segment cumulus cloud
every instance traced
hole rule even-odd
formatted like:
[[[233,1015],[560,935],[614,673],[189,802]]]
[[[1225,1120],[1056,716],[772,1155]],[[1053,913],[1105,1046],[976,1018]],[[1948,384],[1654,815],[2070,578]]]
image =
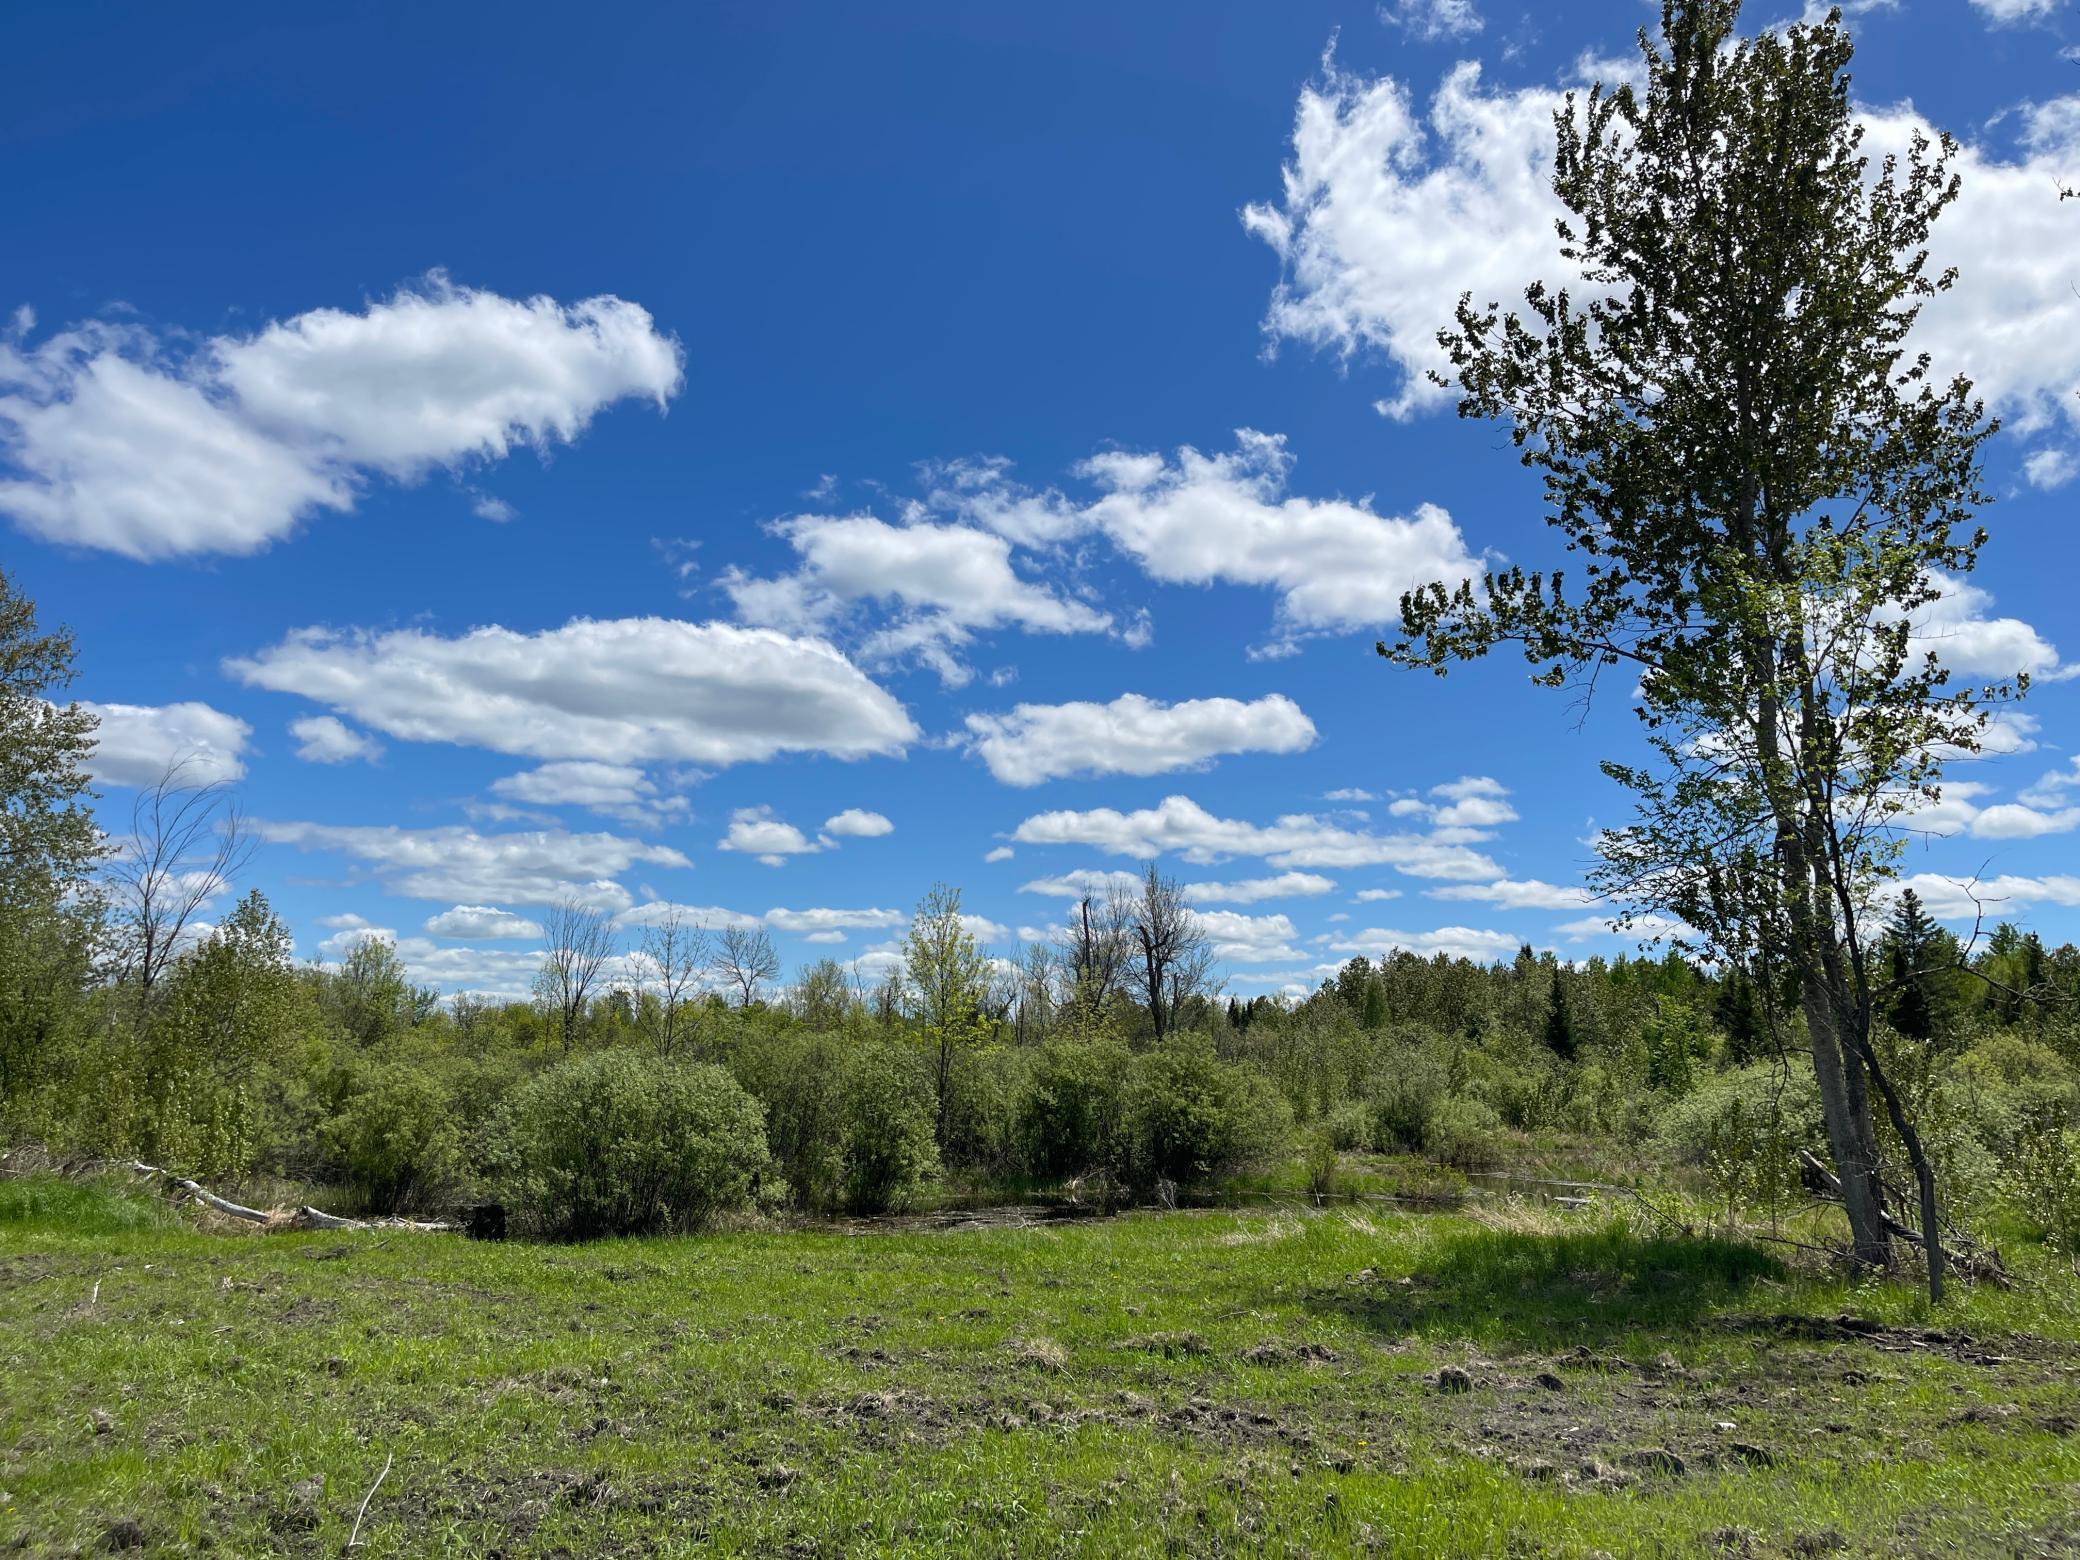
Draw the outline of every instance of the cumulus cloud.
[[[622,765],[659,761],[726,765],[795,752],[819,752],[843,758],[900,753],[919,734],[906,709],[829,644],[762,629],[655,618],[576,619],[562,627],[529,634],[490,625],[450,638],[414,629],[354,634],[309,627],[250,657],[228,659],[225,670],[249,685],[302,695],[402,740],[454,743],[547,760],[584,759]]]
[[[297,741],[296,756],[306,761],[329,764],[353,761],[373,761],[381,756],[383,747],[364,733],[357,732],[334,716],[315,716],[291,720],[288,730]]]
[[[1264,322],[1271,341],[1294,340],[1348,357],[1374,354],[1394,366],[1396,384],[1378,404],[1385,414],[1404,417],[1448,404],[1454,392],[1429,382],[1427,372],[1449,370],[1435,333],[1451,321],[1458,297],[1515,304],[1535,277],[1576,292],[1593,291],[1559,253],[1553,225],[1562,212],[1551,188],[1554,113],[1565,106],[1561,90],[1489,88],[1477,63],[1459,63],[1420,108],[1404,82],[1343,71],[1330,59],[1300,97],[1280,197],[1245,208],[1243,223],[1278,254],[1283,269]],[[2080,302],[2070,289],[2070,215],[2045,194],[2069,177],[2080,142],[2080,99],[2067,97],[2025,107],[2013,154],[1971,140],[1955,159],[1963,190],[1930,242],[1932,270],[1958,267],[1958,285],[1926,307],[1914,335],[1941,377],[1965,372],[2014,430],[2068,444],[2080,429]],[[1909,105],[1858,108],[1872,156],[1904,152],[1916,133],[1933,135],[1937,128]],[[1989,15],[2009,21],[2037,13],[2045,0],[1979,0]],[[1631,66],[1586,66],[1607,77]]]
[[[132,325],[91,322],[31,345],[20,328],[0,341],[0,455],[12,472],[0,480],[0,509],[38,537],[148,559],[199,553],[249,554],[282,537],[316,509],[348,510],[371,473],[409,481],[434,467],[501,459],[521,444],[541,450],[574,440],[603,407],[632,396],[663,406],[683,382],[681,351],[640,306],[608,295],[566,306],[546,297],[519,300],[454,285],[438,273],[356,313],[325,307],[270,324],[251,336],[220,336],[196,343]]]
[[[1138,893],[1142,880],[1138,874],[1124,871],[1093,869],[1075,869],[1068,872],[1033,880],[1021,885],[1019,892],[1045,895],[1078,901],[1087,896],[1101,901],[1115,894]]]
[[[2012,919],[2041,904],[2080,908],[2080,876],[2061,874],[2040,876],[2003,874],[1975,879],[1920,872],[1886,885],[1885,896],[1888,900],[1911,887],[1931,915],[1946,921],[1975,921],[1983,910],[1988,924],[2001,919]]]
[[[1419,584],[1472,578],[1482,569],[1447,512],[1424,504],[1408,517],[1380,515],[1365,500],[1311,499],[1286,493],[1293,460],[1283,437],[1240,428],[1233,451],[1207,455],[1187,445],[1173,458],[1119,451],[1090,458],[1079,471],[1104,492],[1086,511],[1089,521],[1155,579],[1175,584],[1266,586],[1278,592],[1278,625],[1285,630],[1373,629],[1398,622],[1400,596]]]
[[[460,825],[411,830],[391,825],[351,826],[264,820],[253,824],[258,837],[268,843],[338,853],[366,866],[388,891],[401,897],[469,902],[504,901],[522,904],[550,904],[569,896],[599,908],[621,910],[633,897],[614,879],[638,863],[685,868],[692,864],[679,850],[608,834],[539,830],[484,835]]]
[[[691,805],[684,796],[664,795],[639,767],[588,760],[558,760],[492,782],[492,793],[515,802],[544,806],[577,806],[639,826],[654,826],[689,815]]]
[[[797,827],[784,821],[767,805],[733,810],[727,834],[716,843],[719,850],[752,855],[765,865],[779,867],[791,856],[813,853],[832,848],[833,842],[826,837],[812,839]]]
[[[992,849],[984,855],[985,863],[993,864],[1013,859],[1015,852],[1013,848],[1008,846],[1000,846]]]
[[[965,718],[972,744],[997,780],[1022,787],[1073,775],[1150,775],[1203,766],[1219,755],[1249,752],[1288,753],[1306,750],[1317,739],[1314,724],[1291,699],[1275,694],[1247,702],[1224,697],[1165,704],[1130,692],[1108,703],[1022,704],[1003,714],[974,713]]]
[[[1583,908],[1595,902],[1595,896],[1580,886],[1558,885],[1535,879],[1513,880],[1504,878],[1490,883],[1454,884],[1426,890],[1427,897],[1448,900],[1482,902],[1513,910],[1554,910]]]
[[[1255,916],[1233,911],[1201,910],[1195,914],[1200,928],[1210,941],[1212,952],[1217,959],[1233,963],[1259,963],[1291,961],[1305,956],[1294,946],[1300,936],[1292,921],[1285,915]]]
[[[1216,817],[1187,797],[1173,794],[1155,807],[1126,812],[1108,808],[1051,811],[1030,816],[1019,825],[1013,838],[1031,844],[1085,844],[1112,854],[1150,859],[1172,851],[1195,863],[1207,863],[1233,856],[1261,857],[1275,867],[1327,868],[1387,865],[1414,876],[1491,880],[1503,875],[1494,862],[1461,844],[1439,841],[1420,834],[1383,835],[1346,827],[1308,814],[1288,815],[1267,826]]]
[[[771,527],[802,559],[794,573],[760,578],[732,568],[721,581],[743,621],[796,631],[823,632],[855,615],[863,606],[884,609],[884,621],[860,638],[859,653],[875,661],[917,655],[951,684],[964,684],[972,674],[954,652],[980,631],[1007,626],[1041,634],[1102,633],[1113,627],[1110,615],[1021,575],[1014,565],[1012,543],[1006,537],[965,525],[935,524],[921,518],[897,526],[867,514],[839,516],[797,516]]]
[[[2056,648],[2030,624],[2017,618],[1992,616],[1993,596],[1975,583],[1932,570],[1929,576],[1941,595],[1913,615],[1911,640],[1916,649],[1934,653],[1947,669],[1968,676],[2002,680],[2023,672],[2041,680],[2064,680],[2080,669],[2062,663]]]
[[[245,721],[200,702],[188,701],[159,706],[80,701],[80,706],[99,718],[95,752],[88,767],[97,783],[139,787],[153,785],[177,764],[186,783],[205,784],[242,779],[246,772],[242,756],[252,729]]]
[[[1511,933],[1457,926],[1451,926],[1425,931],[1409,931],[1372,927],[1342,937],[1330,944],[1332,951],[1378,959],[1403,951],[1427,956],[1438,954],[1483,963],[1509,958],[1522,946],[1522,939]]]
[[[1287,871],[1279,876],[1224,882],[1212,881],[1183,884],[1183,893],[1195,904],[1224,903],[1253,903],[1268,899],[1313,896],[1332,892],[1336,886],[1332,879],[1317,874]]]
[[[2057,10],[2061,0],[1971,0],[1972,7],[1996,26],[2038,20],[2049,16]]]
[[[880,813],[858,808],[848,808],[825,820],[822,832],[834,836],[864,838],[883,837],[893,832],[894,824]]]
[[[1424,819],[1437,833],[1466,842],[1489,838],[1497,825],[1516,821],[1519,815],[1507,800],[1509,790],[1491,777],[1469,776],[1431,788],[1424,797],[1406,797],[1395,800],[1388,807],[1389,815]]]
[[[544,931],[538,923],[503,909],[489,906],[458,904],[427,919],[423,927],[429,934],[461,940],[515,940],[540,939]]]

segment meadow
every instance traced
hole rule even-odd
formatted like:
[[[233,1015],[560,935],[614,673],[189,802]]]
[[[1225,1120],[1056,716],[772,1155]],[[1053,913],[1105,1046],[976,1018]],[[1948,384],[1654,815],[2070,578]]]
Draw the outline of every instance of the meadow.
[[[125,1185],[34,1176],[0,1185],[0,1545],[27,1552],[381,1554],[777,1554],[2056,1555],[2080,1550],[2080,1283],[2038,1250],[2022,1250],[2013,1288],[1969,1287],[1937,1313],[1906,1284],[1852,1284],[1784,1249],[1702,1235],[1671,1237],[1614,1200],[1574,1209],[1503,1197],[1442,1212],[1250,1207],[937,1228],[829,1225],[555,1245],[397,1232],[245,1234],[210,1228]]]

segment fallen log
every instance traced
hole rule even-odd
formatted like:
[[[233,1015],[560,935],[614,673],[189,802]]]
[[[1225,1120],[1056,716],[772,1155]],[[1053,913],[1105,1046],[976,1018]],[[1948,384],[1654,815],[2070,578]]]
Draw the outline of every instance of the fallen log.
[[[213,1193],[194,1180],[137,1160],[128,1165],[134,1173],[158,1179],[217,1213],[272,1230],[361,1230],[376,1229],[434,1232],[451,1231],[457,1227],[449,1221],[415,1221],[398,1218],[362,1219],[334,1215],[305,1204],[290,1212],[275,1210],[264,1211],[236,1204]]]
[[[2009,1277],[1998,1253],[1953,1240],[1937,1247],[1965,1276],[1991,1282],[2002,1288],[2009,1287]],[[1796,1152],[1802,1182],[1817,1194],[1839,1202],[1843,1195],[1840,1179],[1809,1150],[1800,1147]],[[1881,1220],[1888,1233],[1926,1250],[1929,1237],[1897,1220],[1889,1211],[1881,1210]]]

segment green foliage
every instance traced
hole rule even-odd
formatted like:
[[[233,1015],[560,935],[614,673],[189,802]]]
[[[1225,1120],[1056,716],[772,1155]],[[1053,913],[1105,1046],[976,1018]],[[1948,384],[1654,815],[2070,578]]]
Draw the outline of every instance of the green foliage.
[[[1019,1132],[1027,1169],[1040,1178],[1063,1178],[1099,1170],[1121,1174],[1127,1161],[1127,1082],[1131,1065],[1131,1055],[1120,1041],[1101,1034],[1089,1038],[1065,1037],[1044,1045],[1029,1073],[1019,1115]]]
[[[856,1050],[846,1071],[846,1092],[841,1144],[845,1206],[856,1213],[878,1213],[908,1208],[941,1170],[935,1130],[936,1108],[931,1080],[912,1053],[887,1043],[867,1043]]]
[[[0,1180],[0,1230],[21,1236],[35,1231],[79,1235],[111,1235],[174,1228],[176,1221],[167,1203],[151,1189],[107,1179],[78,1181],[47,1174]]]
[[[1676,1162],[1702,1169],[1730,1219],[1737,1210],[1764,1205],[1774,1213],[1796,1189],[1795,1149],[1821,1149],[1826,1141],[1810,1064],[1796,1059],[1783,1066],[1759,1063],[1716,1076],[1670,1106],[1662,1116],[1659,1135],[1664,1148]]]
[[[1129,1171],[1135,1184],[1149,1186],[1164,1179],[1181,1186],[1205,1181],[1283,1148],[1291,1133],[1291,1113],[1286,1103],[1258,1073],[1221,1061],[1204,1036],[1176,1032],[1135,1060],[1127,1090],[1126,1106],[1130,1140]]]
[[[1486,1170],[1501,1164],[1504,1134],[1502,1120],[1492,1107],[1476,1099],[1454,1096],[1439,1100],[1425,1124],[1424,1151],[1441,1163],[1462,1170]]]
[[[420,1205],[450,1183],[462,1166],[462,1146],[448,1089],[425,1070],[391,1061],[364,1070],[343,1104],[319,1126],[320,1141],[342,1180],[352,1187],[365,1209],[392,1215],[408,1204]]]
[[[731,1062],[735,1076],[765,1108],[768,1148],[798,1207],[827,1211],[837,1205],[844,1193],[844,1139],[848,1108],[848,1047],[841,1039],[827,1034],[791,1033],[772,1037],[766,1043],[739,1048]]]
[[[2080,1272],[2080,1130],[2063,1128],[2037,1130],[2024,1139],[2011,1159],[2004,1181],[2007,1197],[2017,1216]]]
[[[519,1219],[553,1238],[576,1239],[699,1228],[717,1214],[748,1208],[769,1160],[761,1108],[724,1070],[711,1064],[667,1063],[624,1052],[602,1052],[560,1064],[522,1085],[509,1102],[496,1166],[506,1201]]]

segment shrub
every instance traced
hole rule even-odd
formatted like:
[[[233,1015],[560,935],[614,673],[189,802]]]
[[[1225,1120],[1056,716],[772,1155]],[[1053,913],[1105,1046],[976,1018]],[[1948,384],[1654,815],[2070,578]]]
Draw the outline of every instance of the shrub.
[[[1319,1125],[1308,1133],[1303,1143],[1304,1163],[1308,1191],[1318,1197],[1332,1194],[1338,1190],[1341,1181],[1339,1152],[1333,1139],[1325,1127]]]
[[[610,1050],[563,1063],[523,1084],[509,1103],[500,1169],[505,1195],[526,1223],[555,1238],[576,1239],[696,1228],[716,1214],[748,1206],[769,1160],[761,1106],[725,1072],[712,1064],[670,1064]]]
[[[1500,1163],[1502,1156],[1503,1122],[1495,1109],[1476,1099],[1453,1096],[1440,1100],[1428,1118],[1423,1145],[1426,1152],[1441,1163],[1462,1170],[1489,1169]]]
[[[768,1148],[796,1203],[807,1209],[826,1209],[836,1205],[843,1193],[844,1165],[842,1146],[846,1107],[846,1048],[840,1040],[824,1034],[789,1034],[738,1050],[731,1067],[741,1083],[765,1106]]]
[[[1220,1061],[1207,1037],[1174,1034],[1135,1062],[1127,1092],[1131,1175],[1144,1187],[1164,1178],[1181,1185],[1211,1179],[1281,1148],[1290,1134],[1290,1108],[1261,1074]]]
[[[2024,1222],[2070,1263],[2080,1268],[2080,1130],[2060,1129],[2034,1132],[2018,1147],[2005,1176],[2008,1198]]]
[[[320,1142],[337,1172],[352,1187],[362,1206],[380,1213],[394,1213],[409,1201],[427,1197],[455,1175],[460,1163],[460,1143],[448,1090],[429,1074],[408,1065],[390,1062],[368,1071],[334,1116],[320,1126]]]
[[[1795,1149],[1824,1140],[1817,1090],[1809,1066],[1794,1061],[1786,1068],[1759,1062],[1713,1077],[1686,1097],[1670,1103],[1660,1121],[1659,1135],[1664,1146],[1678,1162],[1703,1170],[1730,1217],[1741,1205],[1764,1202],[1774,1205],[1796,1184]]]
[[[1025,1163],[1032,1174],[1046,1178],[1068,1177],[1094,1171],[1120,1172],[1126,1161],[1126,1084],[1132,1059],[1124,1046],[1111,1039],[1053,1041],[1041,1049],[1028,1077],[1018,1113],[1018,1133]]]
[[[1428,1140],[1431,1119],[1448,1092],[1449,1070],[1434,1044],[1425,1044],[1404,1049],[1386,1060],[1372,1091],[1374,1118],[1372,1138],[1377,1149],[1423,1150]]]
[[[1361,1101],[1348,1101],[1332,1111],[1323,1123],[1323,1130],[1332,1148],[1340,1152],[1361,1151],[1373,1147],[1374,1111]]]
[[[935,1106],[931,1085],[914,1056],[886,1044],[862,1046],[847,1071],[842,1147],[845,1204],[856,1213],[875,1213],[905,1209],[938,1176],[940,1165],[935,1136]]]

